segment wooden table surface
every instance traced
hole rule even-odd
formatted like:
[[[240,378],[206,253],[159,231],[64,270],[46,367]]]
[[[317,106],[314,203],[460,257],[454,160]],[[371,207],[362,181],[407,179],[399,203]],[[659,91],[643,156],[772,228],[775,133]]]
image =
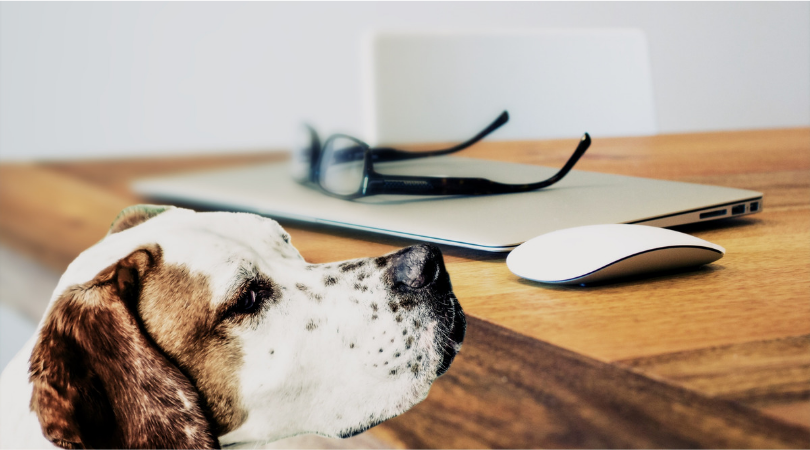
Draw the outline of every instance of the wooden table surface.
[[[504,255],[442,246],[455,291],[470,320],[464,348],[448,373],[436,382],[427,400],[370,432],[391,446],[412,447],[810,447],[810,128],[595,139],[591,148],[578,165],[578,169],[749,189],[764,192],[764,211],[752,216],[677,228],[727,248],[725,258],[699,270],[594,287],[550,287],[520,279],[507,270]],[[119,209],[145,200],[129,192],[128,184],[137,177],[280,159],[278,153],[0,165],[0,242],[61,271],[81,251],[101,238]],[[413,243],[403,238],[282,221],[306,260],[324,262],[382,254]],[[576,143],[573,139],[536,142],[484,142],[464,152],[466,156],[560,167]]]

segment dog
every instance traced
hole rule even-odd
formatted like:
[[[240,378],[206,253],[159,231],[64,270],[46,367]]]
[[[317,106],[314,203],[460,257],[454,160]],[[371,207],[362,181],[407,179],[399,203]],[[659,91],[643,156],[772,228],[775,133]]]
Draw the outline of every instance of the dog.
[[[116,218],[106,236],[72,262],[60,280],[35,336],[7,367],[0,380],[3,401],[0,438],[4,447],[121,448],[211,448],[262,443],[305,433],[347,438],[404,412],[426,397],[432,382],[449,368],[463,341],[466,325],[462,308],[455,297],[439,248],[418,244],[383,256],[323,264],[308,264],[290,242],[290,235],[274,220],[247,213],[200,212],[174,207],[140,205],[127,208]]]

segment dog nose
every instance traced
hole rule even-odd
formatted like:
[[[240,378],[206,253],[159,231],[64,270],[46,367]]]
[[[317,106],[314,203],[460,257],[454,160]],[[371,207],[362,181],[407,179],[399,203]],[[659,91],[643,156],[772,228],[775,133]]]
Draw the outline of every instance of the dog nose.
[[[440,250],[436,246],[427,244],[421,244],[406,248],[396,254],[392,262],[392,276],[395,284],[404,285],[412,289],[418,289],[429,285],[438,279],[444,268],[442,255]]]

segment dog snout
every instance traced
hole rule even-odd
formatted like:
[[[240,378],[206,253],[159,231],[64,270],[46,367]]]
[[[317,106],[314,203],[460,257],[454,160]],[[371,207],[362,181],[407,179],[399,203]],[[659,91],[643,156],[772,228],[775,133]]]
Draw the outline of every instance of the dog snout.
[[[441,252],[437,246],[426,244],[421,244],[405,248],[393,256],[391,263],[391,271],[392,279],[396,285],[406,286],[411,289],[421,289],[434,283],[442,274],[446,273]]]

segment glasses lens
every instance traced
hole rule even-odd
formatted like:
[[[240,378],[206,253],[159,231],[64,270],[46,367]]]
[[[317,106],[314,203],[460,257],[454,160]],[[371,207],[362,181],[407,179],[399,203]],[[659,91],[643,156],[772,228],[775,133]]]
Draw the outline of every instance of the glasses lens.
[[[322,187],[328,191],[340,195],[350,195],[358,192],[361,188],[364,176],[364,163],[366,147],[355,140],[343,137],[336,137],[329,140],[325,146],[320,169],[320,182]]]
[[[294,179],[302,181],[309,179],[311,169],[312,159],[317,157],[317,148],[320,145],[315,131],[303,125],[296,134],[295,140],[293,146],[292,158],[290,164],[290,172]]]

